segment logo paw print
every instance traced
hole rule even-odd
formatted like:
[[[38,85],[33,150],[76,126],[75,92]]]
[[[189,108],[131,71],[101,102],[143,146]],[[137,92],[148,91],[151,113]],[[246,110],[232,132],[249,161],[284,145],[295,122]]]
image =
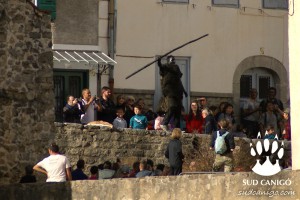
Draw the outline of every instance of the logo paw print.
[[[280,148],[278,145],[278,141],[273,140],[271,147],[271,154],[276,156],[276,153],[279,159],[276,159],[276,163],[273,165],[270,160],[270,156],[266,156],[266,161],[262,164],[261,164],[259,159],[257,159],[255,166],[251,170],[257,174],[264,176],[271,176],[276,174],[281,171],[280,165],[279,164],[279,160],[283,157],[284,153],[284,151],[283,147],[284,143],[282,142]],[[262,144],[262,142],[258,140],[255,146],[251,143],[250,144],[250,149],[251,147],[250,154],[253,156],[261,156],[263,152],[268,152],[270,149],[270,140],[268,139],[264,139]],[[260,132],[258,135],[259,135],[260,138]],[[276,134],[276,138],[277,140],[277,136]],[[256,148],[256,152],[255,150],[254,148]]]

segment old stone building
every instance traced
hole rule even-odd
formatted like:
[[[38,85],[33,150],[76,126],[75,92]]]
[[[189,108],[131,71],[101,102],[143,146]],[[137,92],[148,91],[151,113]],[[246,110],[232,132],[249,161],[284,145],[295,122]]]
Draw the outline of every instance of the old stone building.
[[[28,2],[24,0],[1,0],[0,5],[0,107],[0,183],[15,182],[19,175],[24,173],[24,167],[29,164],[38,160],[42,154],[46,153],[46,149],[49,139],[54,136],[53,132],[54,112],[53,75],[52,63],[51,34],[50,17],[38,11]]]

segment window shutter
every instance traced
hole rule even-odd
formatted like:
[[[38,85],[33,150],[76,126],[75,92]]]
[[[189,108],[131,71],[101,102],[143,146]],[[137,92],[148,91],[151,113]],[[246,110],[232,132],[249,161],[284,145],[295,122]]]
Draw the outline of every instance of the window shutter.
[[[242,75],[240,79],[240,97],[243,98],[248,98],[249,96],[250,89],[252,88],[252,76],[250,75]]]
[[[259,76],[259,99],[262,99],[267,98],[268,94],[268,88],[271,86],[270,81],[270,77],[268,76]]]
[[[37,7],[41,10],[48,11],[51,15],[51,20],[55,20],[56,16],[56,0],[38,0],[37,3]]]

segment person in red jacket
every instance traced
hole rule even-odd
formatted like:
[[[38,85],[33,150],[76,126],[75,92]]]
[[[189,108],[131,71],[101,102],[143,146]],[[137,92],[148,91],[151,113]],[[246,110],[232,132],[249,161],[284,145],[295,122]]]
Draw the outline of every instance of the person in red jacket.
[[[284,125],[284,129],[282,133],[282,138],[287,140],[291,140],[291,132],[290,117],[290,109],[288,108],[286,108],[283,112]]]
[[[201,133],[202,131],[203,118],[202,117],[201,112],[198,106],[197,101],[192,101],[190,105],[190,109],[189,113],[186,117],[185,119],[186,121],[186,132],[191,133]]]

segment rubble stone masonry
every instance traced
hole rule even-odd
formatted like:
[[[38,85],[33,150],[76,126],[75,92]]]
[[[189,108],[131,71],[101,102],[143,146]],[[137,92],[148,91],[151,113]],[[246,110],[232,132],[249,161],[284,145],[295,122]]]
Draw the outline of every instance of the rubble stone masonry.
[[[24,0],[0,0],[0,183],[16,182],[20,175],[24,173],[24,166],[39,159],[39,155],[48,143],[48,139],[54,136],[54,104],[53,81],[53,66],[51,46],[51,32],[50,17],[39,12],[29,3]]]
[[[160,163],[168,165],[168,160],[163,156],[170,138],[170,133],[166,133],[162,131],[146,130],[125,129],[121,131],[112,130],[106,127],[92,126],[83,126],[80,124],[69,124],[55,123],[56,131],[55,141],[61,148],[61,153],[66,154],[75,170],[78,158],[86,161],[85,173],[90,174],[89,170],[91,166],[100,164],[108,160],[115,163],[117,158],[120,158],[122,164],[131,167],[133,162],[145,159],[152,159],[155,165]],[[200,172],[211,172],[215,154],[213,150],[210,150],[211,135],[203,134],[194,134],[184,133],[181,139],[183,152],[185,156],[183,167],[183,173]],[[235,141],[236,147],[233,153],[234,163],[234,167],[233,171],[238,172],[249,172],[256,163],[257,156],[253,158],[250,154],[250,142],[256,148],[257,141],[261,140],[235,137]],[[290,142],[284,141],[284,155],[282,163],[290,158]],[[274,142],[270,142],[271,148]],[[278,146],[282,146],[280,141]]]

